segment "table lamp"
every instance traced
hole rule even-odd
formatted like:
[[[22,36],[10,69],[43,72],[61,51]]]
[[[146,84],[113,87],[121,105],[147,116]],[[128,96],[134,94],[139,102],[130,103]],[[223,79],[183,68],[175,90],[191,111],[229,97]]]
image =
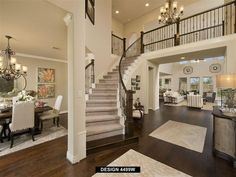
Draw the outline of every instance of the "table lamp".
[[[234,94],[236,93],[232,90],[236,88],[236,74],[220,74],[222,75],[217,75],[216,78],[216,87],[221,89],[221,108],[222,106],[222,90],[226,90],[226,88],[229,92],[230,93],[231,91],[231,98],[228,97],[227,99],[229,100],[230,99],[234,99]]]

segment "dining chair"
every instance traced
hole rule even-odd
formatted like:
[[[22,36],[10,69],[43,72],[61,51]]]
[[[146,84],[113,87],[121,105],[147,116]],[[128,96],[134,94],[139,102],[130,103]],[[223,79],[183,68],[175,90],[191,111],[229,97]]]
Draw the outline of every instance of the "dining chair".
[[[59,115],[62,102],[63,98],[63,96],[59,95],[56,100],[55,103],[54,108],[53,106],[53,110],[45,112],[46,113],[41,114],[39,118],[40,118],[41,130],[43,130],[43,122],[47,120],[52,120],[53,118],[53,122],[55,125],[55,119],[57,122],[57,127],[59,127]]]
[[[10,131],[10,135],[11,143],[10,148],[12,148],[13,147],[14,137],[17,133],[27,130],[30,130],[33,142],[34,140],[34,125],[35,113],[34,102],[32,101],[28,102],[20,102],[13,104],[12,119],[11,123],[9,125]]]
[[[4,126],[0,125],[0,142],[3,143],[2,135],[3,133],[3,127]]]

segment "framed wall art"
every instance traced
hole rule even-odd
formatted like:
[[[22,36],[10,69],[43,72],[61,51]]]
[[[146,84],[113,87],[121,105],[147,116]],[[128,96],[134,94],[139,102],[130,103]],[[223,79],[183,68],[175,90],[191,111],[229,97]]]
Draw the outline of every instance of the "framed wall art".
[[[38,99],[42,99],[53,98],[55,97],[55,84],[38,84]]]
[[[38,83],[55,83],[55,69],[47,68],[38,68]]]
[[[38,79],[37,91],[38,95],[38,99],[42,99],[55,98],[55,69],[49,68],[40,68],[39,66],[38,71],[38,76],[37,81]]]

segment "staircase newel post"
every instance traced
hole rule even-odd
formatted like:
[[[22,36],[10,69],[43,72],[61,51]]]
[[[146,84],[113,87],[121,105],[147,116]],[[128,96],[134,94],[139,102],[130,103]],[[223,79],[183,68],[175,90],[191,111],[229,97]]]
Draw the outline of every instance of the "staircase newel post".
[[[176,33],[174,37],[174,45],[176,46],[180,45],[180,19],[178,19],[176,23]]]
[[[126,52],[125,54],[126,48],[126,38],[123,38],[123,52],[125,58],[126,56]]]
[[[133,91],[131,90],[127,90],[126,95],[126,109],[125,107],[126,113],[125,128],[125,134],[128,135],[132,136],[133,134]]]
[[[143,52],[144,54],[144,44],[143,41],[144,43],[143,37],[144,39],[144,33],[145,32],[141,31],[141,49],[140,49],[142,54]]]
[[[91,62],[92,62],[92,66],[91,70],[92,68],[92,73],[91,77],[92,79],[91,80],[94,85],[95,81],[95,74],[94,67],[95,63],[93,62],[96,60],[92,59]]]

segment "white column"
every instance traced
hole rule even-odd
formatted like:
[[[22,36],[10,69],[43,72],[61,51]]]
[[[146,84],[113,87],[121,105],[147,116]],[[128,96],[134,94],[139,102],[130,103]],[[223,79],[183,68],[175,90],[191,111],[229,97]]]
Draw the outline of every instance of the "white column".
[[[64,20],[67,26],[68,30],[68,65],[68,143],[67,158],[73,165],[86,157],[86,140],[85,117],[85,16],[84,18],[85,12],[85,2],[80,0],[80,5],[78,10],[73,13],[73,17],[71,14],[67,14]]]
[[[225,73],[229,74],[233,74],[236,73],[235,58],[236,58],[235,45],[235,41],[232,41],[227,44],[227,48],[225,56],[225,71],[226,69]]]
[[[158,65],[154,71],[155,72],[154,75],[154,81],[155,79],[154,85],[155,83],[154,88],[154,96],[155,94],[154,98],[155,96],[154,100],[155,98],[154,102],[154,106],[157,111],[160,107],[159,106],[159,88],[160,90],[159,81],[159,77],[160,79],[159,74],[159,66],[161,65]]]

